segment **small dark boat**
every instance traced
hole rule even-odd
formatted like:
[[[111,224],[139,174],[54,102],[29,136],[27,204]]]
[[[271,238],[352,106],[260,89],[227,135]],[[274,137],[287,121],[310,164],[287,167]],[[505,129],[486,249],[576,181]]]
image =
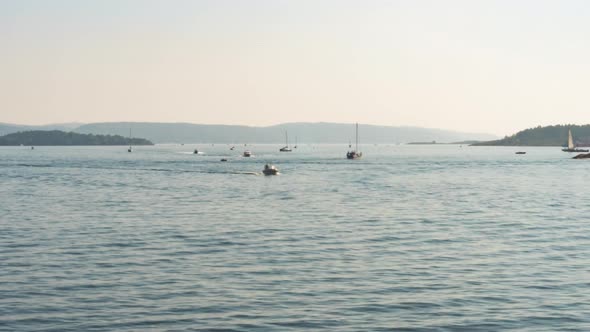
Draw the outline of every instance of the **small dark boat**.
[[[131,145],[128,149],[128,152],[132,152],[132,148]]]
[[[243,157],[251,157],[252,154],[251,153],[249,150],[247,150],[243,152]]]
[[[514,153],[516,154],[523,155],[527,153],[524,151],[518,151]]]
[[[199,152],[196,148],[193,153],[194,154],[199,154]]]
[[[264,175],[277,175],[279,174],[279,170],[273,165],[266,164],[264,167],[263,172]]]
[[[223,158],[219,161],[223,162],[227,162],[228,160],[224,158]]]

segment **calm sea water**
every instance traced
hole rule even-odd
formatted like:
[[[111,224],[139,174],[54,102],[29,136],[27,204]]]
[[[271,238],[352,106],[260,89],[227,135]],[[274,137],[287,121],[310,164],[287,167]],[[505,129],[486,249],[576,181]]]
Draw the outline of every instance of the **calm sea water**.
[[[190,154],[196,145],[139,147],[127,154],[126,147],[0,147],[0,330],[5,331],[425,331],[590,331],[590,190],[587,183],[590,161],[572,159],[558,148],[527,148],[527,155],[515,155],[516,148],[441,146],[364,146],[365,159],[354,161],[345,160],[346,145],[302,145],[292,153],[278,153],[279,145],[250,145],[254,158],[241,158],[242,145],[231,151],[227,145],[198,145],[203,155]],[[266,162],[274,162],[283,174],[268,178],[259,174]]]

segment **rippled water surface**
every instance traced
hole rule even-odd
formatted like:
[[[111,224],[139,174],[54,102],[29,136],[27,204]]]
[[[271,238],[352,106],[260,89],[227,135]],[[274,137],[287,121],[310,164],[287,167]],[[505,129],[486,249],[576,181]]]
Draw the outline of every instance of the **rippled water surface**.
[[[194,146],[137,147],[132,154],[123,147],[0,147],[0,331],[386,331],[394,330],[439,331],[519,331],[590,330],[590,192],[586,180],[590,171],[590,161],[574,160],[557,148],[527,148],[527,155],[515,155],[513,148],[438,146],[363,146],[364,159],[353,161],[345,160],[346,145],[302,145],[292,153],[278,153],[279,146],[263,145],[248,146],[256,156],[244,159],[225,145],[200,145],[203,155],[190,154]],[[272,178],[259,174],[265,162],[277,164],[282,174]]]

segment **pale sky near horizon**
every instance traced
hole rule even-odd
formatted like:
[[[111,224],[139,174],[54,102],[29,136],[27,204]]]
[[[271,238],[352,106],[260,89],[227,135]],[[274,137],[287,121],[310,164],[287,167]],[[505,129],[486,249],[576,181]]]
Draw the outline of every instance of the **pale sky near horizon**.
[[[586,90],[590,82],[590,2],[547,0],[496,1],[448,0],[365,1],[279,0],[256,1],[238,0],[185,1],[111,0],[82,1],[78,0],[0,0],[0,122],[31,124],[71,122],[134,121],[267,125],[289,122],[348,122],[400,126],[418,126],[505,135],[539,125],[574,123],[590,124],[590,95]]]

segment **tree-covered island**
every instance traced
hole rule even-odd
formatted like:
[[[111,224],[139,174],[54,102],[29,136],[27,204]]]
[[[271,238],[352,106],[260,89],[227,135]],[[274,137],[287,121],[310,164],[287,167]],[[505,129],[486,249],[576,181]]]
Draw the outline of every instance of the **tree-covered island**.
[[[568,131],[571,130],[573,136],[574,142],[576,146],[590,146],[590,125],[555,125],[553,126],[537,127],[524,130],[512,135],[499,140],[480,142],[473,144],[475,146],[566,146],[568,139]]]
[[[48,131],[37,130],[33,131],[25,131],[9,134],[4,136],[0,136],[0,146],[17,146],[21,145],[38,146],[59,146],[82,145],[154,145],[151,141],[141,138],[128,138],[118,135],[104,135],[82,134],[71,132],[67,132],[56,130]]]

